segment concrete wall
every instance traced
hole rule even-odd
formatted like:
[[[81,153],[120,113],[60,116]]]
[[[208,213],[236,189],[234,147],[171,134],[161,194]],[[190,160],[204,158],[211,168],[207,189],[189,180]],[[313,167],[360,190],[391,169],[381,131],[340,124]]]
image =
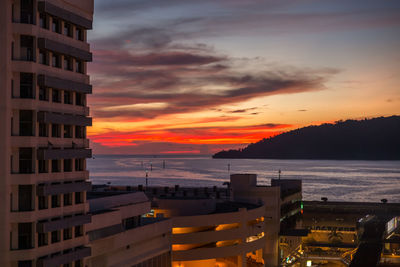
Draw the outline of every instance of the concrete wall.
[[[11,128],[10,124],[11,112],[9,100],[11,99],[11,78],[10,80],[11,72],[10,66],[11,64],[11,43],[10,39],[11,33],[11,0],[2,0],[0,3],[0,83],[0,122],[1,126],[0,135],[0,212],[1,216],[0,221],[0,266],[8,266],[9,257],[8,253],[10,241],[9,242],[10,234],[9,214],[10,206],[10,153],[10,134]]]
[[[280,229],[280,187],[256,186],[256,176],[253,174],[233,174],[231,177],[231,183],[232,197],[234,201],[239,201],[253,203],[263,203],[265,208],[264,213],[266,232],[265,231],[264,259],[267,266],[278,266],[279,231]]]

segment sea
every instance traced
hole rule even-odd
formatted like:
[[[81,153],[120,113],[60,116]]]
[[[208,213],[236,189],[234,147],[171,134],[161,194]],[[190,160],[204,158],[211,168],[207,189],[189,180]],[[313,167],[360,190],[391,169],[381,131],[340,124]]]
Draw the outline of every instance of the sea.
[[[268,159],[213,159],[209,156],[163,155],[154,156],[132,155],[96,155],[87,161],[87,165],[90,172],[90,179],[93,184],[129,185],[144,185],[147,177],[149,186],[172,186],[176,185],[192,187],[218,186],[223,187],[223,183],[229,180],[230,174],[243,173],[250,173],[257,174],[258,180],[258,185],[270,185],[271,178],[290,179],[301,179],[303,186],[303,200],[320,200],[324,196],[333,201],[348,201],[379,202],[384,198],[391,202],[400,203],[400,161],[370,161],[336,160],[290,160]]]

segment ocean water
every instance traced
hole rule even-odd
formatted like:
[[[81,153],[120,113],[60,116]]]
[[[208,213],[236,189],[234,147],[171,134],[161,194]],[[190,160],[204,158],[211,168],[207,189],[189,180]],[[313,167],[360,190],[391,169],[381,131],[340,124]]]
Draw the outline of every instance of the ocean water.
[[[277,178],[279,169],[281,171],[281,179],[303,179],[303,198],[307,200],[318,200],[326,196],[328,200],[351,201],[371,201],[375,202],[385,198],[390,202],[400,203],[400,161],[354,161],[332,160],[281,160],[259,159],[213,159],[208,156],[156,156],[152,157],[123,155],[98,155],[88,161],[88,168],[90,172],[90,178],[93,184],[132,185],[145,184],[146,171],[149,185],[170,186],[177,184],[184,186],[223,186],[223,182],[229,181],[229,175],[236,173],[253,173],[258,175],[258,185],[270,185],[270,178]]]

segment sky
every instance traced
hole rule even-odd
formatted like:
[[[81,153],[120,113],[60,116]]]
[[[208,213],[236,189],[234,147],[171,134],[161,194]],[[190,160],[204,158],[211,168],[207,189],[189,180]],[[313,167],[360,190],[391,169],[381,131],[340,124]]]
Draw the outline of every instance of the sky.
[[[236,149],[292,129],[340,120],[396,115],[400,115],[400,1],[396,0],[209,0],[95,0],[94,29],[87,34],[95,60],[87,66],[94,90],[88,98],[93,124],[88,133],[95,154],[211,154],[224,149]]]

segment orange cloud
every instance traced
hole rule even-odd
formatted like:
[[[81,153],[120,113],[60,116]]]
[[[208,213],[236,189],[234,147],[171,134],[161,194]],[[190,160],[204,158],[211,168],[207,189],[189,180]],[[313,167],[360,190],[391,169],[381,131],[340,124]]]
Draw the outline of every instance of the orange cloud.
[[[178,128],[158,130],[145,130],[133,132],[128,132],[110,131],[106,133],[96,134],[92,134],[90,137],[93,142],[109,148],[126,147],[133,147],[145,143],[159,143],[166,142],[170,144],[203,145],[210,145],[214,146],[223,145],[249,144],[264,138],[270,137],[281,133],[283,129],[293,128],[293,125],[281,124],[265,124],[263,125],[253,125],[238,127],[209,127],[187,128]],[[198,153],[199,149],[189,150],[170,150],[161,153]],[[214,148],[210,147],[209,150]]]

